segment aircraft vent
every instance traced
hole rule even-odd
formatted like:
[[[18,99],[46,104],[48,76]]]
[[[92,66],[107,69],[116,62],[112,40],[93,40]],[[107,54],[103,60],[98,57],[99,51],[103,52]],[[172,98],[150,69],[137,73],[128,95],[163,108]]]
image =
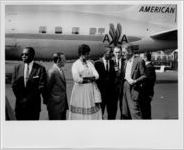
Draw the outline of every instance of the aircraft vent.
[[[62,34],[62,27],[58,26],[56,26],[55,29],[55,34]]]
[[[95,28],[90,28],[89,33],[91,35],[95,35],[97,31],[97,29]]]
[[[72,30],[72,34],[79,34],[79,29],[81,28],[77,27],[73,27]]]
[[[105,28],[98,28],[98,34],[102,35],[103,34],[105,33]]]
[[[39,29],[39,33],[46,33],[47,31],[47,27],[45,26],[40,26]]]

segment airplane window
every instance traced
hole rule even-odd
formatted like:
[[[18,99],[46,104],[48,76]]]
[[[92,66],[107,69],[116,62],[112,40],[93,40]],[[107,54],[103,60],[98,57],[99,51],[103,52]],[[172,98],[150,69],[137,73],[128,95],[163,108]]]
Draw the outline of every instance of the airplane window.
[[[96,34],[97,29],[95,28],[90,28],[90,32],[89,30],[90,33],[88,34],[92,35]]]
[[[98,34],[102,34],[101,35],[105,33],[105,28],[98,28]]]
[[[73,27],[72,30],[72,34],[79,34],[79,27]]]
[[[58,34],[62,34],[62,27],[58,26],[56,26],[55,29],[55,33]]]
[[[39,29],[39,33],[46,33],[47,27],[45,26],[40,26]]]

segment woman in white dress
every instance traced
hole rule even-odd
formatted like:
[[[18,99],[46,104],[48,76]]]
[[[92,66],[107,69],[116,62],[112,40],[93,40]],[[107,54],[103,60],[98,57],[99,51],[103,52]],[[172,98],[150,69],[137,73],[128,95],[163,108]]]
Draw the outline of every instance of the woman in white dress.
[[[72,68],[72,74],[74,82],[74,84],[71,96],[69,108],[69,119],[72,120],[101,120],[102,118],[102,114],[100,105],[101,101],[101,95],[97,86],[95,82],[99,77],[98,73],[95,68],[93,64],[88,60],[90,49],[88,45],[83,44],[79,47],[78,51],[79,55],[79,59],[78,59],[73,63]]]

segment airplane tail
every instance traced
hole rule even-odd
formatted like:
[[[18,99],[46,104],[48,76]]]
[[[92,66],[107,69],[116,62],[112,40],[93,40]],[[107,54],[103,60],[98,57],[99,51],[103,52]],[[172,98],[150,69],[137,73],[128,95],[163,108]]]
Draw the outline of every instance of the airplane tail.
[[[172,28],[176,27],[177,21],[177,4],[149,4],[145,4],[141,5],[134,5],[128,8],[122,12],[126,14],[126,18],[128,18],[132,20],[140,21],[141,22],[145,22],[145,24],[155,24],[155,25],[167,27],[168,25],[168,29],[172,27]]]
[[[108,44],[110,45],[114,44],[112,45],[117,46],[119,43],[120,45],[119,40],[121,36],[122,31],[122,27],[120,23],[117,24],[117,28],[115,30],[114,24],[111,23],[109,26],[110,30],[109,28],[109,36],[110,34],[112,41]]]

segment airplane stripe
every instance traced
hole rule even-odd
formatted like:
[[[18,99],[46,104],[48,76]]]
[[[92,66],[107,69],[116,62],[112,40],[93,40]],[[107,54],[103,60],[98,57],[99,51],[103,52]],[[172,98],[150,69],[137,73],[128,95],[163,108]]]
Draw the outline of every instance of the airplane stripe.
[[[4,36],[7,38],[11,38],[26,39],[45,39],[60,40],[76,40],[91,41],[102,41],[104,37],[104,35],[64,35],[48,34],[34,34],[18,33],[8,33]]]

